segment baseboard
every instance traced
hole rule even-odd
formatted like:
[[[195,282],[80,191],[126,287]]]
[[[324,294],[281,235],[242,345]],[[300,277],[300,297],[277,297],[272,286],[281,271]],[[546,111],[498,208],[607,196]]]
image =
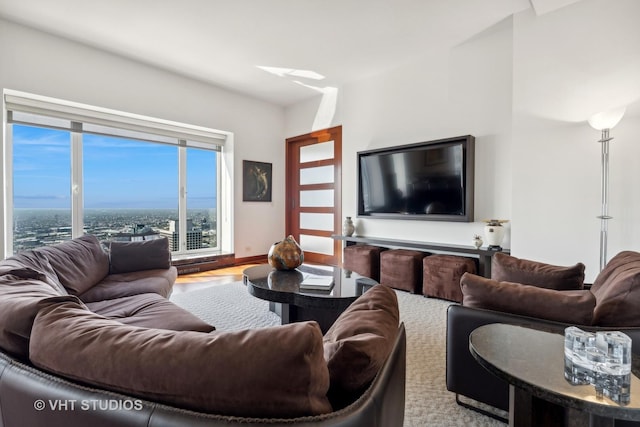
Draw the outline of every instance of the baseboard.
[[[259,255],[248,257],[239,258],[235,258],[235,265],[252,264],[254,264],[259,263],[257,264],[266,263],[267,261],[267,254],[263,254],[265,255]]]

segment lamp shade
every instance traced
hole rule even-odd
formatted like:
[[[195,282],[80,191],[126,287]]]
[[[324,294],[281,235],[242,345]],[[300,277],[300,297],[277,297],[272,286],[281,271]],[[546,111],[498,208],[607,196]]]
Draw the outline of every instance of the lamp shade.
[[[616,109],[598,113],[589,118],[588,121],[589,125],[595,129],[599,130],[610,129],[616,126],[622,118],[626,110],[626,107],[622,107]]]

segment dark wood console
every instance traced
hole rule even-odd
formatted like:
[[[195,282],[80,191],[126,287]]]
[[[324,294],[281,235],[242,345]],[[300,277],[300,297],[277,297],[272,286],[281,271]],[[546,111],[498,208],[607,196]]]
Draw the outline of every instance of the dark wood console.
[[[345,246],[357,244],[366,244],[392,248],[402,248],[420,250],[428,252],[452,254],[478,258],[479,262],[479,274],[485,277],[490,277],[491,273],[491,260],[494,254],[499,251],[494,250],[490,250],[485,247],[478,249],[470,245],[454,245],[431,242],[415,241],[361,236],[353,237],[338,235],[333,235],[332,238],[344,241]],[[501,252],[510,254],[509,249],[502,249]]]

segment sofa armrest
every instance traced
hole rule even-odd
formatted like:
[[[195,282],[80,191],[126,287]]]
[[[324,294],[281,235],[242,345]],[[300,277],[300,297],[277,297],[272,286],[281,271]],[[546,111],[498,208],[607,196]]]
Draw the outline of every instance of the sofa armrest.
[[[495,323],[504,323],[511,324],[559,333],[563,333],[566,324],[506,313],[457,305],[451,305],[447,312],[446,370],[446,385],[448,390],[502,410],[508,410],[509,390],[508,383],[498,378],[478,364],[469,351],[469,336],[473,330],[483,325]]]

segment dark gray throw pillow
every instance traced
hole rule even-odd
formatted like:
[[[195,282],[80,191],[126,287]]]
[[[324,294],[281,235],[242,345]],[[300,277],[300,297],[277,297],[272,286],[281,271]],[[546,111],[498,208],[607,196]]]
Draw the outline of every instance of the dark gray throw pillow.
[[[168,269],[171,265],[171,255],[169,249],[169,243],[167,238],[162,238],[158,239],[130,242],[111,242],[107,245],[110,256],[110,274],[116,274],[136,271],[156,269]]]

